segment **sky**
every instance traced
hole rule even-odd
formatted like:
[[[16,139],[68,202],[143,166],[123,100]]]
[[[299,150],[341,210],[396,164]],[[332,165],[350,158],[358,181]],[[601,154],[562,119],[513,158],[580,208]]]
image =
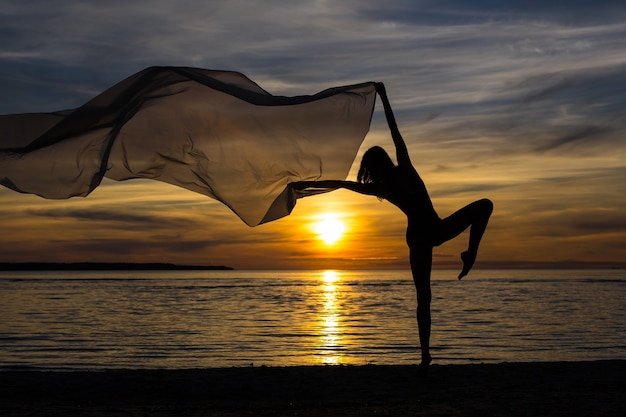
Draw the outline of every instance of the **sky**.
[[[326,88],[368,81],[384,81],[413,162],[425,181],[439,215],[445,217],[471,201],[488,196],[496,207],[480,250],[476,268],[537,267],[626,267],[626,5],[620,1],[464,1],[444,0],[248,1],[150,0],[87,2],[66,0],[0,1],[0,114],[54,111],[77,107],[112,85],[145,67],[156,65],[189,66],[242,72],[274,95],[314,94]],[[252,229],[217,201],[173,186],[149,180],[106,181],[86,198],[47,200],[0,187],[0,262],[166,262],[182,264],[225,265],[240,269],[408,269],[404,215],[387,202],[341,190],[300,200],[290,216]],[[370,129],[348,179],[355,179],[361,153],[375,144],[394,152],[379,102]],[[468,245],[466,233],[434,250],[435,268],[460,268],[459,254]],[[338,219],[346,230],[335,244],[326,244],[316,233],[316,222],[327,217]]]

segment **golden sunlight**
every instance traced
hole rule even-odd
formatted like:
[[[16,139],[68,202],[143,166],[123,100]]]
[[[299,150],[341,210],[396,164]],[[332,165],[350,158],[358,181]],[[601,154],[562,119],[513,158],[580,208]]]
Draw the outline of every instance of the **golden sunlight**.
[[[340,278],[340,274],[332,270],[327,270],[322,273],[323,307],[323,312],[320,317],[323,337],[322,340],[323,363],[327,365],[336,365],[340,363],[342,358],[341,352],[342,340],[342,329],[340,325],[340,316],[339,311],[337,282]]]
[[[319,217],[319,220],[314,225],[313,229],[320,239],[327,245],[333,245],[342,237],[346,230],[344,222],[335,214],[326,214]]]
[[[323,282],[329,285],[333,285],[339,278],[339,274],[336,271],[332,270],[327,270],[322,273],[322,278]]]

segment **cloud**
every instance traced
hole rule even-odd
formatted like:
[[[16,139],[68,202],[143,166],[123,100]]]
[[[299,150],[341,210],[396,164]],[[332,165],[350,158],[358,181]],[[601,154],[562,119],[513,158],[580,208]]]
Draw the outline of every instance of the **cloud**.
[[[565,237],[569,238],[586,236],[584,237],[596,236],[600,237],[610,235],[618,236],[626,233],[626,218],[620,211],[615,209],[595,208],[589,207],[579,208],[573,207],[546,214],[542,220],[543,227],[541,233],[542,236],[557,237]]]
[[[566,145],[570,145],[584,141],[596,139],[608,133],[612,133],[614,130],[607,127],[593,126],[586,126],[574,132],[567,134],[566,135],[552,140],[536,148],[536,151],[541,152],[552,150]]]
[[[560,62],[595,62],[611,48],[619,49],[621,44],[609,41],[624,35],[624,27],[594,26],[592,35],[576,26],[568,27],[548,22],[540,24],[512,18],[505,21],[492,18],[505,13],[507,7],[451,2],[342,2],[338,3],[310,2],[286,5],[279,1],[247,3],[227,1],[204,2],[140,1],[131,3],[115,2],[104,3],[61,1],[57,2],[34,2],[31,7],[10,7],[0,16],[5,42],[13,49],[0,51],[5,57],[0,75],[9,87],[15,80],[22,85],[20,89],[41,88],[40,94],[65,103],[80,104],[91,96],[145,66],[166,64],[204,66],[242,71],[269,90],[278,94],[312,93],[337,84],[375,79],[387,81],[398,111],[427,109],[429,114],[454,112],[490,95],[490,90],[502,87],[502,83],[515,82],[526,68],[531,72],[548,53],[557,67]],[[21,111],[20,92],[15,91],[10,103],[0,103],[0,109]],[[456,17],[452,22],[429,21],[430,11]],[[25,32],[24,27],[37,28]]]
[[[61,218],[73,220],[105,224],[110,228],[115,228],[127,230],[158,230],[164,228],[191,228],[195,223],[191,219],[152,214],[142,209],[141,214],[136,214],[116,209],[107,210],[89,209],[65,209],[27,209],[26,213],[30,215],[57,219]]]
[[[203,240],[176,240],[169,237],[162,239],[133,239],[129,238],[113,239],[92,238],[86,239],[74,239],[70,241],[63,240],[51,241],[52,244],[62,245],[66,249],[68,253],[72,253],[83,259],[96,258],[103,255],[110,258],[113,256],[122,256],[133,259],[140,259],[143,257],[169,257],[173,258],[191,253],[198,257],[198,253],[206,252],[206,250],[216,244],[211,239]]]
[[[505,19],[509,20],[534,19],[548,20],[568,23],[585,21],[589,22],[613,20],[619,20],[619,15],[624,13],[624,5],[618,0],[604,0],[600,1],[580,0],[575,0],[564,2],[547,2],[539,0],[532,0],[504,2],[487,0],[470,1],[464,0],[423,0],[419,1],[405,0],[391,3],[383,1],[367,2],[376,4],[367,14],[374,18],[383,18],[401,22],[408,22],[416,24],[452,25],[474,20]]]

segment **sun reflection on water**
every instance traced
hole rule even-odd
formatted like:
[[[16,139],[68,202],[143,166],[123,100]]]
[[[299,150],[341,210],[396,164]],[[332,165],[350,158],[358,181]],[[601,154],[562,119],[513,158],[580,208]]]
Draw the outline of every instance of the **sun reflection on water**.
[[[340,279],[340,273],[330,270],[322,272],[323,309],[320,317],[322,334],[321,345],[322,364],[332,365],[341,363],[342,356],[341,352],[343,350],[342,341],[342,332],[340,320],[338,300],[338,289],[336,284]]]

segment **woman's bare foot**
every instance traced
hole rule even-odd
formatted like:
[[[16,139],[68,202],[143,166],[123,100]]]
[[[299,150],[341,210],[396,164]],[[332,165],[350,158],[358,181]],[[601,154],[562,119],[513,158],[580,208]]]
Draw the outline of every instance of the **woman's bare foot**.
[[[460,280],[469,273],[476,259],[476,255],[475,253],[473,254],[468,251],[464,251],[466,252],[461,253],[461,258],[463,262],[463,267],[461,272],[458,277],[459,281]]]
[[[428,353],[427,355],[422,357],[422,361],[419,366],[419,369],[420,373],[424,375],[428,373],[429,368],[432,361],[432,357]]]

